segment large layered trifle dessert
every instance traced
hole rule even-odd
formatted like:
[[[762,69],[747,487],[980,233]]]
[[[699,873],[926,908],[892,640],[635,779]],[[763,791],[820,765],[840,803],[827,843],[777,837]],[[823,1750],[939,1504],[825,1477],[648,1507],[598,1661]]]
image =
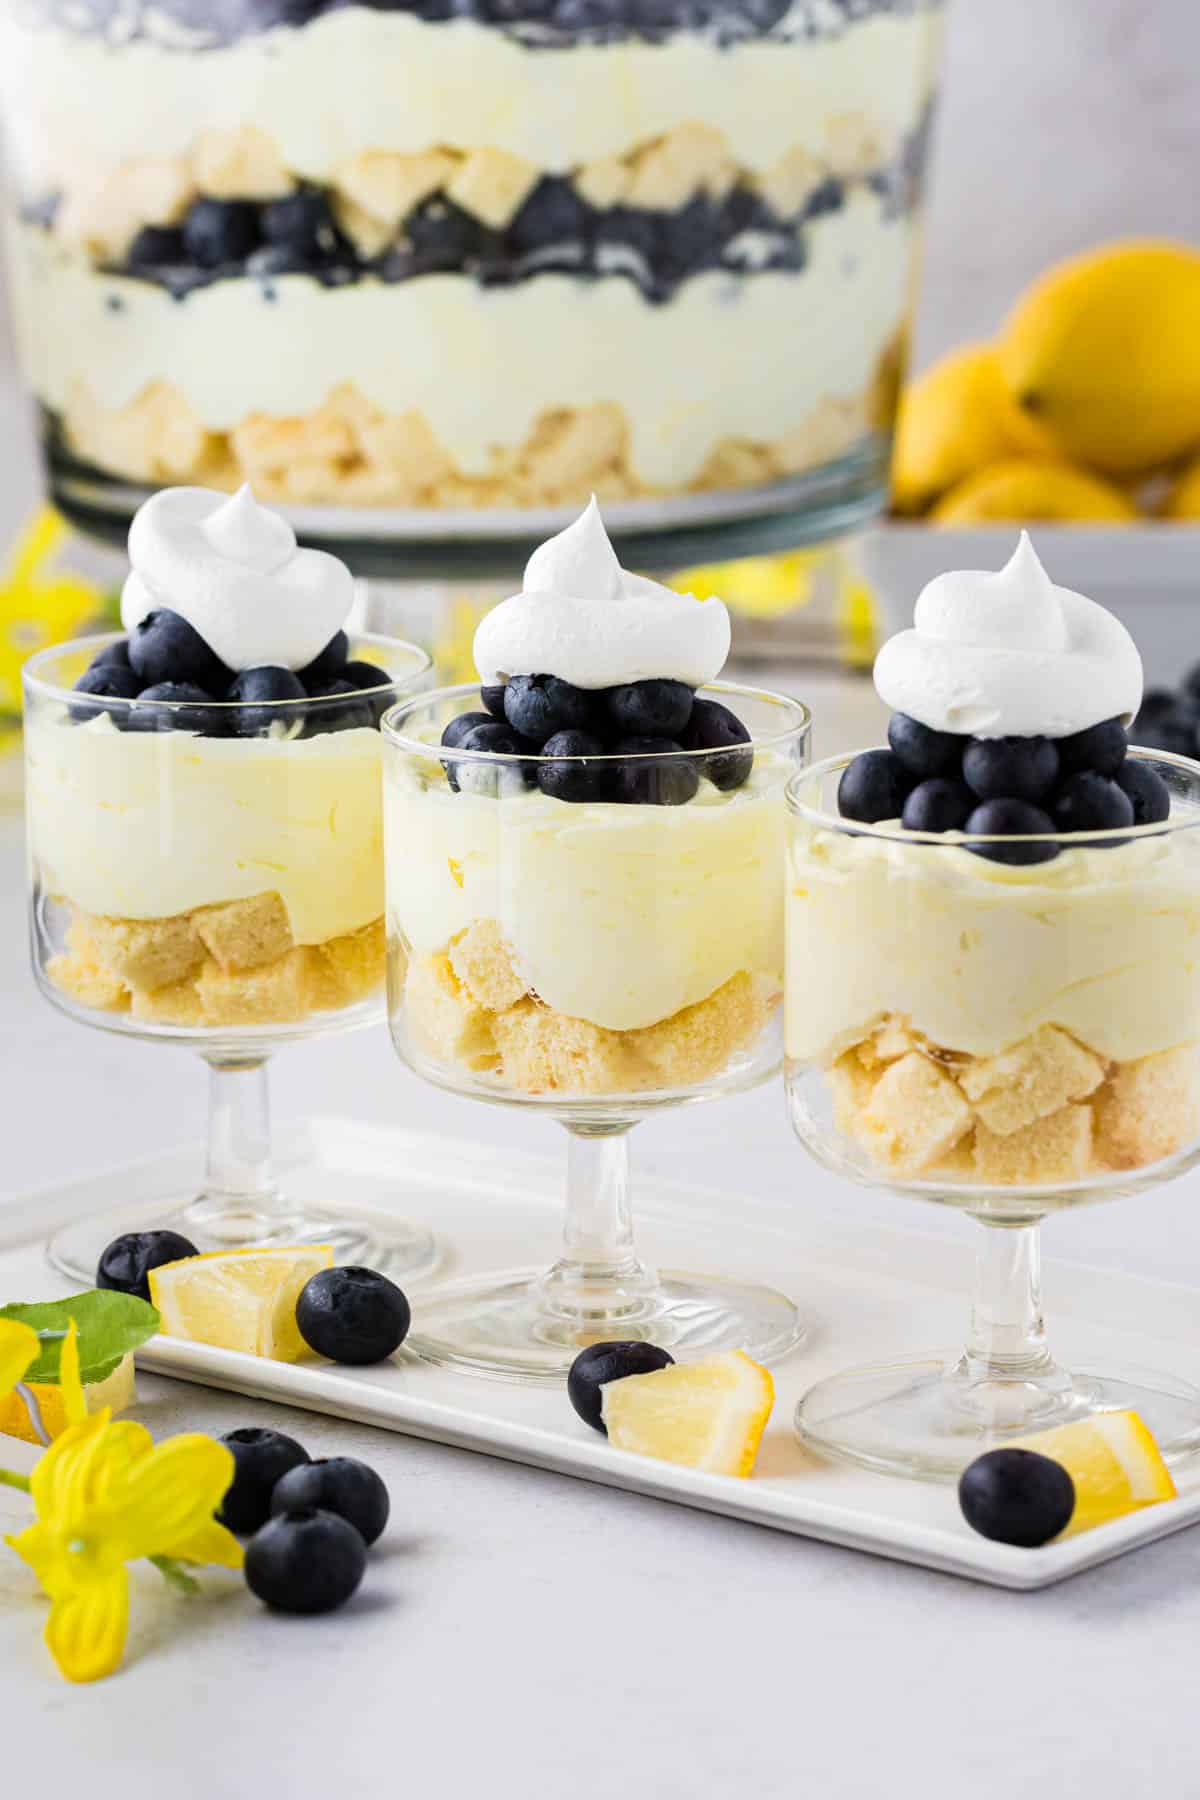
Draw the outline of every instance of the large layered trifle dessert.
[[[768,1030],[783,987],[784,784],[804,753],[808,717],[797,704],[713,683],[727,656],[730,623],[722,602],[680,595],[620,568],[594,502],[576,524],[534,552],[522,590],[486,615],[474,642],[483,687],[436,706],[419,700],[389,719],[385,798],[390,936],[397,948],[393,1021],[404,1054],[426,1073],[481,1092],[548,1098],[663,1094],[747,1079],[778,1056],[778,1029]]]
[[[864,446],[887,419],[897,371],[944,0],[231,0],[9,0],[0,13],[0,90],[10,163],[15,301],[22,352],[60,463],[148,484],[181,481],[231,488],[248,479],[261,499],[357,506],[434,507],[548,505],[758,484],[821,465]]]
[[[800,792],[790,868],[788,1049],[795,1105],[809,1105],[805,1083],[821,1070],[850,1161],[889,1180],[975,1188],[1072,1185],[1162,1162],[1193,1143],[1200,1131],[1200,815],[1187,796],[1196,770],[1129,749],[1126,735],[1143,693],[1140,657],[1123,626],[1094,602],[1051,583],[1026,537],[1003,572],[941,575],[919,596],[914,627],[885,644],[876,664],[876,688],[892,710],[888,747],[862,753],[842,769],[836,793]]]
[[[353,1006],[381,987],[385,963],[379,714],[426,666],[420,652],[375,640],[387,668],[353,655],[344,627],[354,594],[349,572],[332,556],[298,547],[291,528],[242,490],[234,496],[188,488],[162,491],[140,509],[129,537],[132,568],[121,599],[125,633],[107,640],[78,678],[85,655],[64,653],[60,681],[30,680],[27,707],[27,791],[30,851],[40,929],[36,952],[45,980],[76,1006],[124,1017],[130,1025],[210,1032],[230,1027],[292,1025],[316,1013]]]

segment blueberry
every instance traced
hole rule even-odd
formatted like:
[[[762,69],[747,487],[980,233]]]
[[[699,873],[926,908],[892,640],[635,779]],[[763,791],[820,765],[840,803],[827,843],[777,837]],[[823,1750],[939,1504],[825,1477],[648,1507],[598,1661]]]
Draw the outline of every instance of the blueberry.
[[[471,711],[457,716],[448,722],[441,735],[441,745],[447,747],[458,747],[465,736],[479,726],[494,724],[498,722],[490,712]]]
[[[246,1583],[252,1593],[271,1609],[292,1614],[313,1615],[330,1612],[345,1603],[359,1587],[366,1567],[366,1546],[356,1528],[336,1514],[310,1507],[274,1516],[256,1533],[246,1549],[244,1569]]]
[[[150,1270],[199,1254],[196,1246],[182,1234],[166,1229],[124,1233],[109,1243],[100,1256],[96,1276],[96,1287],[132,1294],[146,1301],[150,1299],[148,1277]]]
[[[150,612],[135,628],[129,639],[129,664],[146,686],[162,683],[192,683],[212,694],[223,692],[232,678],[231,673],[187,620],[169,609],[160,608]]]
[[[587,237],[590,213],[571,182],[562,177],[544,176],[536,185],[514,217],[508,229],[508,244],[511,255],[518,257],[583,241]]]
[[[307,699],[307,691],[298,676],[281,667],[268,665],[242,671],[234,679],[227,691],[226,699],[238,703],[238,710],[228,714],[230,728],[236,736],[265,736],[275,724],[287,725],[297,716],[277,703]]]
[[[921,780],[954,772],[960,763],[965,741],[960,735],[932,729],[904,713],[894,713],[889,722],[887,735],[891,749],[910,773]]]
[[[528,764],[463,762],[446,764],[448,781],[454,791],[464,791],[485,797],[494,798],[524,789],[536,779]],[[455,747],[499,757],[514,757],[534,748],[508,725],[485,714],[480,722],[458,735]]]
[[[386,671],[377,665],[361,659],[353,659],[346,662],[341,672],[340,678],[349,682],[359,691],[371,690],[391,684],[392,678]]]
[[[1177,706],[1171,714],[1138,722],[1135,736],[1143,747],[1160,750],[1187,757],[1195,757],[1200,741],[1196,719],[1190,712]]]
[[[242,1428],[225,1434],[221,1440],[233,1454],[235,1468],[233,1480],[222,1501],[216,1517],[237,1535],[248,1535],[258,1530],[269,1519],[274,1486],[289,1470],[308,1461],[308,1454],[299,1443],[285,1434],[266,1428]]]
[[[649,1343],[635,1340],[594,1343],[581,1351],[572,1364],[567,1379],[568,1398],[575,1411],[589,1426],[607,1436],[602,1410],[602,1389],[606,1383],[633,1375],[648,1374],[673,1364],[674,1358],[664,1349]]]
[[[182,228],[183,242],[187,259],[203,268],[213,268],[244,261],[261,243],[259,207],[250,201],[201,198],[193,203],[185,217]]]
[[[506,721],[505,702],[505,684],[499,683],[482,686],[480,690],[481,700],[489,715],[501,721]],[[475,718],[479,715],[469,715]]]
[[[640,736],[619,740],[612,748],[613,755],[625,759],[613,764],[613,798],[620,803],[675,806],[686,804],[695,796],[699,786],[699,775],[695,763],[688,757],[677,754],[683,747],[672,739]]]
[[[403,231],[419,272],[459,271],[478,260],[484,250],[486,239],[485,229],[469,214],[449,200],[436,197],[422,203],[404,222]]]
[[[74,685],[73,691],[86,695],[123,700],[133,699],[139,694],[143,685],[140,679],[129,667],[115,662],[90,666]],[[77,721],[85,721],[106,712],[124,722],[119,716],[127,709],[82,704],[70,707],[70,716]]]
[[[961,1475],[957,1492],[964,1519],[976,1532],[993,1541],[1029,1548],[1039,1547],[1059,1535],[1070,1522],[1076,1503],[1075,1485],[1068,1471],[1054,1459],[1027,1449],[1014,1447],[992,1450],[975,1459]]]
[[[213,737],[225,736],[228,721],[227,716],[210,694],[193,682],[164,681],[144,688],[127,712],[124,729],[133,732],[154,732],[177,731]]]
[[[666,679],[649,679],[611,688],[602,695],[603,708],[614,734],[620,737],[653,736],[681,740],[690,720],[694,697],[694,690],[682,682]]]
[[[706,195],[698,195],[674,212],[663,215],[660,221],[656,263],[668,282],[673,285],[688,275],[717,263],[726,232],[722,227],[722,214]]]
[[[967,820],[965,830],[971,835],[999,837],[1050,836],[1055,832],[1054,821],[1042,810],[1022,800],[1002,798],[987,801],[975,808]],[[991,860],[1014,865],[1029,865],[1051,860],[1057,855],[1058,846],[1053,843],[999,843],[970,847],[978,854]]]
[[[744,784],[752,772],[754,764],[753,749],[738,747],[750,745],[750,732],[739,718],[722,703],[698,696],[693,702],[691,716],[679,740],[686,750],[700,752],[727,751],[727,754],[705,754],[697,762],[698,771],[722,791],[732,791]]]
[[[114,640],[99,650],[93,657],[89,666],[89,671],[105,667],[118,666],[129,669],[129,640],[123,637]]]
[[[510,726],[530,743],[540,745],[556,733],[566,730],[589,730],[593,725],[597,709],[596,696],[553,675],[514,675],[505,686],[505,716]]]
[[[1127,734],[1119,719],[1114,718],[1099,723],[1085,730],[1055,741],[1060,761],[1060,772],[1064,775],[1090,769],[1103,777],[1114,777],[1125,761],[1128,745]]]
[[[310,693],[316,688],[322,688],[340,677],[349,655],[349,641],[346,632],[340,629],[314,660],[298,672],[299,678]]]
[[[1045,797],[1055,785],[1059,772],[1059,755],[1054,742],[1044,736],[970,739],[963,754],[962,771],[966,783],[980,800],[1007,799],[1035,802]]]
[[[1145,825],[1163,822],[1170,816],[1171,798],[1169,789],[1157,772],[1140,759],[1129,759],[1115,776],[1116,785],[1127,795],[1132,805],[1135,825]]]
[[[1119,829],[1134,824],[1134,807],[1131,799],[1117,783],[1091,770],[1084,769],[1073,775],[1059,788],[1052,801],[1052,812],[1055,825],[1063,834],[1089,830]]]
[[[153,269],[182,265],[187,259],[183,233],[178,227],[147,225],[141,228],[133,239],[126,259],[131,270]]]
[[[835,176],[829,176],[810,192],[805,205],[804,218],[810,219],[839,210],[845,203],[846,192],[844,182]]]
[[[311,1509],[334,1513],[344,1519],[356,1529],[366,1545],[374,1543],[385,1529],[390,1511],[389,1495],[385,1484],[375,1471],[357,1459],[339,1456],[306,1461],[285,1473],[276,1485],[271,1500],[271,1514]]]
[[[904,804],[900,822],[906,829],[919,832],[936,833],[962,830],[976,803],[973,794],[960,782],[940,777],[934,777],[923,781],[911,791]]]
[[[345,1266],[320,1271],[304,1285],[296,1306],[296,1323],[306,1343],[320,1355],[339,1363],[363,1365],[381,1362],[402,1344],[411,1323],[411,1310],[405,1294],[384,1275],[368,1268]]]
[[[1191,668],[1185,677],[1182,685],[1185,693],[1200,698],[1200,662]],[[1143,710],[1145,706],[1145,697],[1143,703]]]
[[[1143,695],[1141,704],[1135,722],[1137,726],[1161,720],[1175,715],[1179,708],[1180,698],[1169,689],[1147,689]]]
[[[307,710],[306,735],[310,737],[340,731],[355,729],[373,729],[377,722],[372,704],[362,696],[356,684],[340,676],[334,681],[310,690],[310,698],[316,703]]]
[[[841,816],[869,823],[899,818],[913,783],[911,774],[891,751],[879,749],[861,753],[843,770],[838,789],[838,805]]]
[[[536,782],[544,794],[564,801],[578,803],[603,799],[608,781],[608,765],[602,762],[570,760],[558,762],[540,762],[535,765]],[[603,757],[605,748],[600,740],[585,732],[568,730],[557,733],[542,746],[542,757],[575,759]]]
[[[334,254],[339,248],[339,236],[327,195],[316,189],[303,189],[266,205],[262,217],[262,232],[269,244],[285,249],[304,261],[315,262]]]

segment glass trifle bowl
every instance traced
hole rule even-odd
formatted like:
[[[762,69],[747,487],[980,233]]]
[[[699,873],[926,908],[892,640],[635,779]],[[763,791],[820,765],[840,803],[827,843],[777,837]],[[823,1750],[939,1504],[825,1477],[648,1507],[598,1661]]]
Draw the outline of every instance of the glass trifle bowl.
[[[1200,1448],[1200,1393],[1176,1378],[1086,1358],[1070,1372],[1055,1361],[1043,1327],[1038,1222],[1059,1210],[1149,1190],[1200,1162],[1200,765],[1184,758],[1130,748],[1121,776],[1127,793],[1160,796],[1147,824],[1046,835],[936,834],[842,816],[837,796],[851,756],[820,763],[789,786],[787,1083],[792,1123],[807,1151],[850,1180],[965,1210],[982,1225],[969,1337],[960,1357],[920,1356],[851,1371],[820,1382],[800,1402],[796,1424],[803,1439],[823,1453],[896,1474],[952,1478],[984,1448],[1101,1411],[1134,1407],[1171,1461]]]
[[[119,676],[95,684],[111,691],[128,671],[126,638],[113,634],[56,647],[31,658],[24,670],[31,944],[35,977],[45,998],[75,1021],[113,1034],[190,1050],[208,1064],[210,1093],[207,1175],[199,1195],[169,1194],[68,1225],[51,1240],[51,1260],[71,1278],[94,1281],[101,1250],[124,1231],[170,1227],[202,1250],[275,1243],[330,1242],[340,1262],[369,1263],[411,1276],[431,1266],[435,1246],[426,1226],[390,1220],[385,1231],[335,1204],[311,1213],[292,1202],[272,1173],[266,1065],[285,1046],[382,1020],[385,960],[379,717],[385,707],[426,680],[430,659],[414,645],[378,637],[341,638],[343,667],[372,666],[381,684],[359,689],[348,679],[323,696],[253,701],[121,696],[76,688],[80,676],[115,656]]]
[[[307,535],[350,545],[477,530],[479,514],[521,539],[530,509],[549,515],[597,493],[659,522],[724,516],[724,501],[749,491],[813,514],[871,510],[881,503],[942,35],[945,0],[499,0],[359,0],[15,0],[0,11],[0,101],[12,198],[10,270],[22,364],[42,412],[52,491],[78,520],[126,517],[146,489],[164,482],[251,483],[259,497],[303,510]]]
[[[384,719],[390,1013],[395,1049],[422,1078],[476,1100],[540,1110],[566,1127],[569,1145],[563,1254],[550,1270],[513,1269],[431,1290],[409,1345],[431,1360],[519,1378],[558,1377],[586,1344],[605,1339],[646,1339],[683,1356],[737,1347],[762,1360],[780,1357],[798,1341],[802,1329],[793,1302],[775,1291],[715,1277],[656,1272],[639,1258],[633,1240],[628,1152],[629,1129],[653,1109],[733,1095],[777,1074],[781,1059],[782,901],[786,780],[806,760],[810,716],[800,702],[719,681],[697,696],[735,712],[748,736],[736,749],[576,758],[444,748],[446,724],[479,701],[479,688],[460,687],[402,703]]]

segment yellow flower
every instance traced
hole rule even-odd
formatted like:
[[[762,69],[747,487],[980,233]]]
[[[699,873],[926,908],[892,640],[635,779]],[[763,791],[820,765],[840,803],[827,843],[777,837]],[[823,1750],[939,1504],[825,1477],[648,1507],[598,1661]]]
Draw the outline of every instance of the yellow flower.
[[[6,1542],[29,1564],[52,1603],[44,1638],[64,1677],[84,1683],[111,1674],[120,1664],[128,1629],[128,1562],[144,1557],[241,1567],[242,1551],[235,1538],[212,1517],[233,1478],[234,1466],[228,1447],[200,1434],[181,1435],[155,1446],[147,1430],[132,1421],[112,1422],[109,1408],[88,1416],[80,1378],[77,1337],[73,1323],[62,1348],[60,1379],[70,1425],[37,1463],[30,1482],[37,1522]]]
[[[42,507],[32,518],[12,552],[7,569],[0,571],[0,714],[21,712],[20,672],[23,662],[36,651],[79,634],[103,610],[103,590],[75,573],[51,568],[52,560],[69,534],[66,522],[52,508]]]
[[[37,1333],[28,1325],[14,1321],[0,1320],[0,1399],[10,1393],[39,1356],[40,1344]]]

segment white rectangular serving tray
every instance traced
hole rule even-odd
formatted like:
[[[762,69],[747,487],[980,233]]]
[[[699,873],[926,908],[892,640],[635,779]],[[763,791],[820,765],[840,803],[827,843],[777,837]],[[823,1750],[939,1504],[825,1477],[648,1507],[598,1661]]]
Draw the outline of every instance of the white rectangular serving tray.
[[[560,1387],[518,1385],[441,1370],[402,1353],[394,1362],[363,1370],[316,1363],[285,1365],[161,1337],[138,1355],[140,1367],[209,1386],[434,1440],[1013,1589],[1039,1589],[1172,1533],[1200,1518],[1200,1464],[1180,1479],[1180,1499],[1040,1551],[1024,1551],[987,1542],[964,1526],[952,1487],[924,1485],[824,1463],[805,1452],[791,1431],[794,1405],[811,1381],[852,1364],[956,1341],[964,1324],[972,1247],[925,1234],[854,1223],[854,1190],[845,1188],[846,1218],[822,1216],[802,1204],[804,1166],[798,1158],[795,1206],[643,1178],[636,1188],[642,1248],[660,1262],[767,1280],[798,1298],[810,1326],[807,1342],[774,1371],[778,1396],[754,1476],[747,1480],[701,1474],[614,1449],[575,1418]],[[298,1199],[352,1191],[362,1209],[407,1214],[431,1222],[449,1250],[442,1272],[462,1273],[551,1260],[559,1221],[559,1168],[551,1159],[330,1118],[279,1133],[281,1173]],[[1200,1381],[1194,1290],[1070,1264],[1051,1264],[1046,1280],[1056,1343],[1068,1360],[1081,1329],[1090,1350]],[[194,1190],[203,1162],[199,1146],[0,1201],[0,1302],[66,1292],[43,1259],[42,1241],[52,1226],[88,1212]],[[419,1320],[421,1285],[409,1290]]]

